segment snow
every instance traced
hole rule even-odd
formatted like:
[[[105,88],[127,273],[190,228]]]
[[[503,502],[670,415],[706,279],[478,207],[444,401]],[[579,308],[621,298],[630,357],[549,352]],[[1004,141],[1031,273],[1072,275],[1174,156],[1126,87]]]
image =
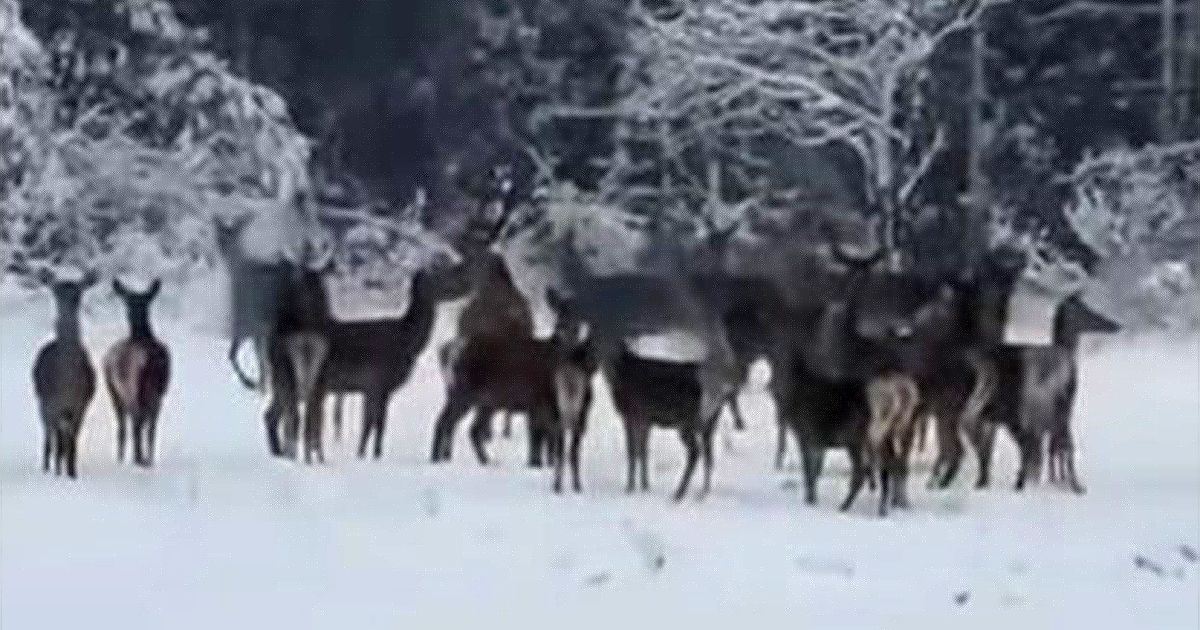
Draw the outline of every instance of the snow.
[[[670,621],[717,627],[731,624],[872,627],[1048,627],[1067,623],[1108,627],[1197,627],[1197,566],[1179,548],[1196,549],[1200,518],[1200,343],[1195,339],[1117,338],[1087,345],[1077,417],[1081,472],[1090,492],[1081,498],[1042,485],[1020,496],[1011,492],[1015,454],[1005,437],[996,460],[994,489],[969,490],[973,465],[949,492],[926,491],[923,483],[930,453],[924,452],[911,487],[914,508],[879,521],[865,497],[850,515],[834,510],[846,483],[844,458],[832,456],[818,509],[801,505],[797,472],[773,472],[774,415],[760,380],[743,396],[748,432],[720,429],[714,494],[674,505],[667,498],[681,468],[683,450],[670,432],[654,434],[651,494],[625,496],[622,434],[602,385],[585,445],[584,495],[553,495],[549,473],[526,469],[523,435],[492,445],[500,463],[485,469],[475,464],[461,430],[453,463],[435,467],[426,462],[432,422],[443,396],[433,351],[426,352],[412,380],[392,401],[384,460],[364,463],[352,458],[353,428],[344,444],[328,444],[329,464],[307,468],[266,457],[257,396],[238,386],[225,361],[226,341],[182,324],[165,307],[155,313],[159,330],[174,352],[173,380],[160,426],[159,467],[147,472],[116,464],[111,404],[101,387],[88,414],[82,438],[81,478],[74,482],[42,475],[38,466],[40,433],[28,370],[30,358],[52,327],[49,301],[43,298],[0,315],[0,628],[11,629],[79,626],[140,628],[311,627],[393,628],[515,623],[595,627]],[[114,309],[96,309],[83,327],[94,358],[125,326]],[[430,349],[446,338],[449,317],[442,317]],[[351,404],[349,427],[359,413]]]

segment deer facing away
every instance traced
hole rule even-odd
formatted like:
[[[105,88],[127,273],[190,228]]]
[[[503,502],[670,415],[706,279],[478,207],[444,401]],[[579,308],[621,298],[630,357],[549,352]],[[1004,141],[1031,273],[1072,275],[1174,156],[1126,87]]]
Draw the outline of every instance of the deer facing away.
[[[170,359],[168,349],[154,334],[150,321],[150,307],[161,288],[161,281],[156,279],[145,292],[133,291],[124,286],[118,278],[113,283],[114,292],[124,302],[129,322],[129,336],[113,345],[104,358],[104,376],[113,404],[117,427],[117,461],[124,461],[127,439],[132,439],[132,459],[137,466],[150,467],[155,460],[157,422],[170,377]]]
[[[52,291],[56,307],[55,337],[41,348],[34,361],[32,376],[44,431],[42,470],[49,472],[52,459],[54,474],[75,478],[77,474],[77,445],[79,433],[87,410],[94,395],[96,374],[80,336],[79,314],[83,293],[98,281],[98,273],[89,270],[79,281],[57,280],[49,270],[38,273],[38,279]]]

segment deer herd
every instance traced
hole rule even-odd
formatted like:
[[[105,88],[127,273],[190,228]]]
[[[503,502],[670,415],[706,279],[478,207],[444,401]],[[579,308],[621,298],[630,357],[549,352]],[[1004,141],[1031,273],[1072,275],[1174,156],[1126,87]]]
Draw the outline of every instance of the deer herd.
[[[626,437],[627,492],[649,490],[649,434],[652,426],[677,430],[687,458],[673,498],[685,498],[698,464],[702,465],[701,496],[710,489],[714,465],[713,442],[718,416],[729,406],[736,430],[745,422],[736,399],[754,361],[768,361],[778,426],[775,466],[780,468],[792,441],[799,448],[805,503],[815,504],[826,450],[844,448],[852,468],[843,510],[850,508],[864,486],[878,490],[880,514],[905,505],[909,462],[929,426],[936,428],[937,451],[929,485],[943,489],[953,482],[970,445],[978,460],[978,488],[988,485],[995,432],[1002,426],[1015,441],[1020,457],[1016,490],[1039,478],[1044,454],[1048,454],[1048,478],[1079,494],[1085,491],[1075,467],[1071,414],[1078,383],[1077,346],[1081,333],[1117,331],[1117,324],[1087,307],[1075,285],[1056,306],[1050,345],[1018,345],[1005,342],[1009,300],[1027,267],[1045,263],[1016,248],[995,249],[970,273],[944,279],[882,268],[879,256],[847,252],[832,229],[827,230],[831,263],[814,289],[798,300],[767,279],[729,274],[721,260],[673,276],[629,273],[597,274],[575,247],[559,248],[559,281],[541,297],[557,318],[550,338],[536,338],[530,301],[516,285],[505,257],[495,247],[504,220],[470,228],[453,263],[440,261],[412,274],[401,316],[344,322],[333,316],[323,277],[330,270],[295,261],[263,262],[247,255],[239,240],[246,221],[214,221],[215,242],[231,277],[230,364],[244,385],[267,392],[263,423],[270,454],[322,463],[325,402],[334,398],[334,430],[341,436],[342,397],[358,393],[363,401],[357,456],[381,457],[391,399],[410,379],[415,363],[429,344],[440,304],[465,299],[453,338],[436,349],[445,387],[445,404],[432,423],[431,462],[450,460],[458,423],[473,413],[468,433],[476,459],[488,464],[493,416],[521,414],[527,423],[529,465],[552,465],[556,493],[569,467],[573,491],[581,491],[580,458],[598,372],[607,382]],[[39,274],[54,295],[57,312],[55,335],[37,354],[32,373],[44,429],[43,470],[75,477],[78,433],[95,389],[95,372],[81,340],[79,314],[82,295],[99,280],[91,271],[77,281]],[[150,306],[162,286],[157,280],[141,293],[114,279],[113,290],[126,306],[130,333],[105,355],[101,369],[116,413],[118,460],[132,438],[132,460],[142,468],[154,465],[157,420],[170,379],[170,354],[151,327]],[[638,336],[681,331],[703,340],[707,352],[691,361],[640,356],[628,342]],[[704,244],[719,253],[738,225],[721,230],[709,224]],[[258,379],[252,379],[238,362],[240,346],[248,340],[254,348]]]

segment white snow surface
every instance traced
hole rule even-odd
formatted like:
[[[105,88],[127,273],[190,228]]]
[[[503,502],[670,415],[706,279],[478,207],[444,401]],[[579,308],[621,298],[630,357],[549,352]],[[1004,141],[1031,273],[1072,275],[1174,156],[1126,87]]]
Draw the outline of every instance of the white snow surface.
[[[449,318],[443,316],[411,380],[391,401],[384,460],[360,463],[352,456],[359,410],[351,404],[344,443],[327,443],[328,464],[310,467],[268,458],[260,420],[261,399],[237,384],[225,360],[226,341],[156,312],[157,327],[173,352],[173,378],[160,425],[158,466],[148,472],[115,462],[115,427],[108,394],[99,386],[82,431],[80,478],[74,482],[40,473],[41,432],[30,380],[30,360],[51,329],[50,305],[46,299],[0,315],[0,628],[220,628],[225,627],[356,628],[504,626],[639,627],[667,621],[704,627],[1014,627],[1195,628],[1200,622],[1197,600],[1199,566],[1184,557],[1197,548],[1200,519],[1200,343],[1147,337],[1112,338],[1084,353],[1076,418],[1080,468],[1089,492],[1081,498],[1042,484],[1019,496],[1011,490],[1016,458],[1010,441],[1001,435],[991,490],[973,491],[973,459],[950,491],[929,491],[923,487],[932,448],[920,454],[910,486],[913,508],[878,520],[868,492],[849,515],[835,511],[847,483],[844,457],[831,455],[817,509],[801,504],[797,471],[773,471],[774,411],[759,379],[741,398],[750,428],[742,434],[720,427],[714,492],[703,501],[669,502],[684,458],[676,435],[660,430],[652,437],[652,492],[625,496],[623,434],[601,380],[585,446],[583,495],[553,495],[549,472],[526,469],[524,431],[492,443],[498,464],[477,466],[461,426],[452,464],[428,464],[432,422],[444,397],[433,350],[447,336]],[[83,322],[94,361],[125,327],[113,308]]]

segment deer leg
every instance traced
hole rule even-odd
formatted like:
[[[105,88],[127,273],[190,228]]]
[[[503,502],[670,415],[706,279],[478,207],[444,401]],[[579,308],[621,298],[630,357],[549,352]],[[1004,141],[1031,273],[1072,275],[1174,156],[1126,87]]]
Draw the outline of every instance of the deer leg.
[[[321,388],[317,387],[312,389],[305,404],[304,417],[304,459],[306,464],[314,462],[324,464],[323,444],[324,392]]]
[[[542,468],[543,466],[552,464],[552,455],[550,452],[550,445],[545,432],[530,419],[527,422],[527,438],[529,451],[528,456],[528,467],[533,468]]]
[[[804,480],[804,500],[807,505],[817,505],[817,484],[823,465],[823,448],[814,442],[811,436],[807,438],[801,435],[796,435],[800,448]]]
[[[990,422],[980,422],[969,435],[978,460],[978,474],[975,486],[976,489],[983,489],[988,487],[990,480],[991,461],[994,450],[994,443],[996,431],[996,425]]]
[[[390,392],[383,391],[378,396],[378,408],[375,419],[375,429],[373,447],[373,457],[376,461],[382,457],[382,448],[387,422],[387,409],[390,396]]]
[[[745,430],[745,424],[744,417],[741,412],[738,397],[738,391],[736,388],[729,396],[728,400],[731,413],[733,420],[733,427],[735,431],[741,432]]]
[[[881,517],[886,517],[888,512],[888,507],[891,501],[892,483],[892,465],[886,453],[881,453],[878,459],[880,494],[878,508],[878,515]]]
[[[1053,473],[1057,467],[1058,472],[1056,480],[1064,485],[1067,489],[1076,494],[1083,494],[1087,491],[1079,480],[1075,466],[1073,441],[1069,428],[1059,424],[1050,441],[1050,469]]]
[[[384,412],[380,394],[374,391],[368,391],[363,393],[364,398],[362,427],[360,432],[357,456],[360,460],[366,458],[368,445],[377,425],[377,417]]]
[[[43,446],[42,469],[44,473],[50,472],[50,465],[51,455],[54,449],[55,441],[55,432],[48,426],[44,426]]]
[[[125,411],[114,383],[108,378],[104,379],[114,408],[114,417],[116,421],[117,429],[117,461],[120,463],[124,462],[125,456],[126,427],[125,422]]]
[[[700,434],[703,471],[702,486],[700,492],[700,497],[705,497],[711,492],[711,485],[714,463],[713,440],[715,425],[715,421],[709,427]]]
[[[638,457],[635,430],[630,418],[626,417],[624,425],[626,437],[626,451],[627,477],[626,494],[632,494],[635,490],[636,464]]]
[[[53,452],[54,464],[54,476],[60,476],[63,472],[64,454],[66,438],[64,431],[56,423],[54,430],[55,435]]]
[[[1015,488],[1018,492],[1022,491],[1031,477],[1035,479],[1040,475],[1040,464],[1041,452],[1040,435],[1035,431],[1028,431],[1022,430],[1017,441],[1020,447],[1020,463]]]
[[[777,432],[776,449],[774,463],[775,470],[783,470],[785,462],[787,447],[787,427],[782,417],[777,420]]]
[[[577,493],[582,492],[582,488],[580,474],[580,448],[584,430],[581,424],[577,424],[571,432],[570,447],[570,462],[573,490]]]
[[[491,421],[495,411],[490,407],[478,407],[475,412],[474,418],[469,432],[473,448],[480,466],[486,466],[490,463],[487,451],[487,445],[491,437]],[[451,424],[447,440],[452,442],[455,429]],[[449,459],[449,452],[446,457]]]
[[[124,464],[125,458],[127,437],[127,428],[130,421],[122,414],[118,414],[116,418],[117,426],[117,461]]]
[[[446,401],[435,422],[433,441],[431,451],[431,462],[435,463],[449,460],[451,456],[454,431],[457,424],[471,409],[472,403],[468,398],[466,392],[458,388],[452,388],[447,392]],[[475,421],[478,422],[481,414],[477,413]]]
[[[678,486],[674,494],[674,500],[677,502],[681,501],[685,496],[697,463],[700,457],[700,448],[697,435],[694,430],[686,429],[681,429],[680,436],[686,449],[686,461],[683,473]]]
[[[289,459],[296,459],[298,455],[299,437],[299,424],[300,418],[296,400],[290,395],[287,400],[281,400],[282,406],[281,420],[282,438],[282,455]]]
[[[892,454],[893,462],[892,484],[893,484],[890,496],[890,506],[899,509],[907,509],[909,506],[906,484],[908,470],[908,466],[903,455],[903,451]]]
[[[649,436],[651,425],[647,422],[639,425],[637,435],[637,442],[638,460],[640,463],[640,487],[643,492],[648,492],[650,488],[649,477],[648,448]]]
[[[264,412],[263,421],[265,430],[270,454],[275,457],[283,457],[283,447],[280,441],[279,430],[283,408],[273,396]]]
[[[935,464],[935,470],[931,475],[930,486],[940,489],[948,488],[959,472],[964,455],[964,451],[961,435],[962,428],[959,424],[957,414],[952,412],[944,405],[939,405],[933,411],[935,417],[938,443],[938,452]]]
[[[856,448],[850,448],[848,454],[851,464],[851,477],[848,491],[846,496],[838,509],[843,512],[849,511],[864,485],[869,472],[865,463],[860,449]]]
[[[146,438],[145,453],[148,466],[154,466],[156,457],[156,442],[157,414],[152,413],[148,413],[146,421]]]
[[[77,479],[77,443],[79,422],[75,421],[73,429],[64,430],[62,440],[63,457],[65,461],[66,475],[71,479]]]
[[[343,436],[343,417],[345,398],[343,394],[337,394],[333,396],[333,409],[332,422],[334,434],[334,441],[340,444]]]
[[[135,465],[139,467],[145,467],[144,454],[143,448],[144,444],[143,436],[144,424],[144,417],[142,413],[138,412],[131,413],[131,420],[130,435],[132,443],[132,460]]]

